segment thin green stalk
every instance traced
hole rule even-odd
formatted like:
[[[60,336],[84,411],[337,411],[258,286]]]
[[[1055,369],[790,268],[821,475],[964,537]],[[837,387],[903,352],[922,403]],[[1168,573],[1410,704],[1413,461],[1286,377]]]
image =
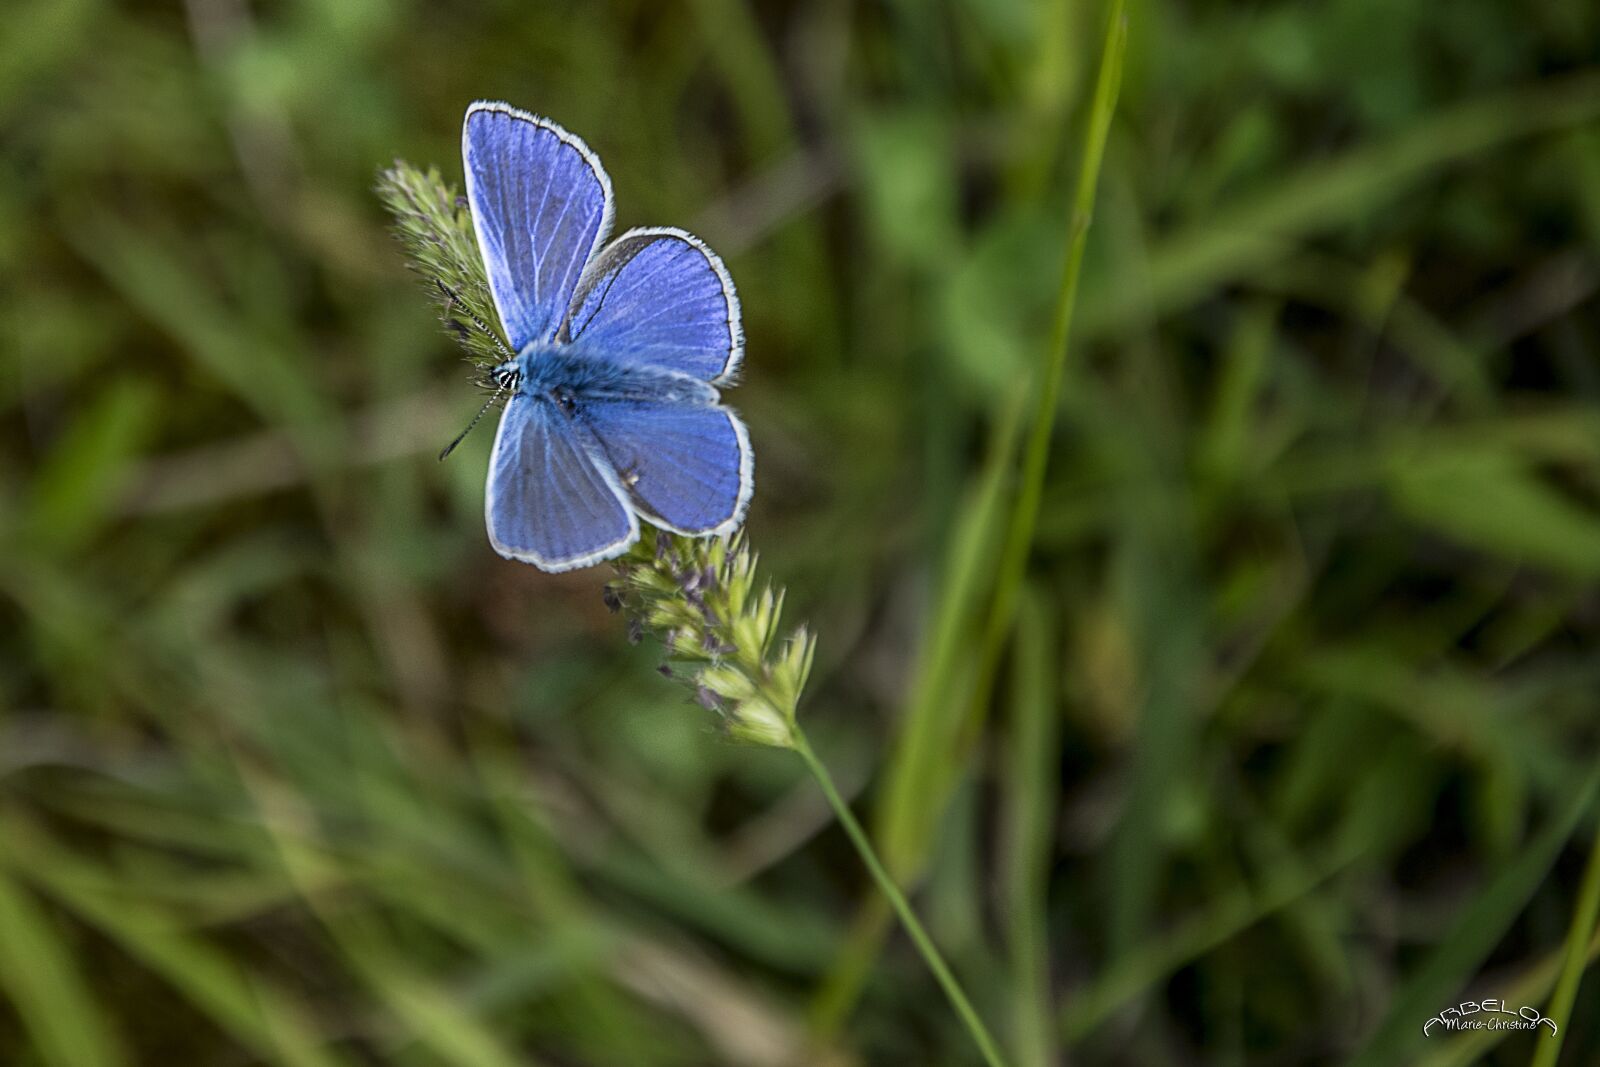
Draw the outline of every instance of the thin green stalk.
[[[1010,632],[1018,595],[1037,525],[1061,385],[1064,378],[1079,281],[1107,138],[1120,89],[1128,25],[1124,0],[1113,0],[1069,222],[1069,245],[1053,317],[1050,346],[1037,393],[1038,401],[1026,444],[1019,488],[998,568],[994,596],[984,630],[968,728],[973,729],[993,687],[1005,636]]]
[[[1024,456],[1019,494],[1010,515],[995,572],[995,590],[971,684],[961,678],[960,692],[950,700],[951,715],[944,719],[942,689],[935,680],[949,674],[938,635],[921,673],[918,694],[911,702],[908,722],[925,726],[908,741],[916,750],[896,756],[880,826],[890,861],[910,875],[926,850],[926,836],[947,799],[951,780],[959,767],[963,739],[974,735],[996,676],[1002,644],[1009,630],[1037,521],[1050,442],[1064,372],[1078,284],[1107,136],[1119,92],[1127,28],[1124,0],[1113,0],[1073,203],[1068,247],[1046,361],[1041,368],[1038,396]],[[883,929],[875,904],[869,902],[857,919],[841,959],[826,982],[815,1013],[817,1030],[830,1033],[854,1003]],[[948,583],[943,601],[958,613],[946,618],[952,640],[971,624],[960,613],[963,588],[959,580]],[[1012,468],[1016,437],[1010,428],[1001,431],[995,456],[1000,474]],[[955,570],[956,579],[973,577],[965,571]],[[935,714],[940,722],[926,725]]]
[[[1014,1002],[1012,1046],[1019,1062],[1030,1067],[1042,1067],[1059,1061],[1058,1038],[1051,1021],[1049,993],[1049,931],[1047,901],[1054,828],[1060,788],[1058,768],[1060,717],[1054,699],[1057,666],[1052,659],[1054,620],[1050,608],[1034,587],[1025,587],[1017,619],[1012,698],[1011,743],[1008,748],[1006,781],[1003,787],[1006,837],[1004,883],[1009,920],[1006,927]]]
[[[1588,961],[1590,943],[1595,933],[1597,919],[1600,915],[1600,832],[1598,832],[1589,858],[1567,940],[1564,960],[1561,972],[1544,1014],[1555,1021],[1560,1030],[1538,1044],[1531,1067],[1555,1067],[1572,1015],[1572,1008]]]
[[[1021,435],[1025,396],[1021,389],[1009,396],[992,430],[983,471],[962,506],[941,570],[939,607],[924,637],[900,738],[886,773],[875,831],[889,869],[906,882],[917,879],[925,840],[938,820],[940,798],[935,784],[942,756],[957,740],[968,677],[957,667],[963,642],[970,641],[971,619],[983,599],[1003,528],[1002,508],[1016,441]],[[839,1029],[863,989],[893,918],[889,908],[874,894],[859,909],[840,954],[815,995],[811,1014],[813,1034],[826,1039]]]
[[[834,783],[830,774],[812,750],[798,724],[792,727],[793,748],[805,762],[882,893],[896,912],[908,933],[963,1022],[990,1067],[1005,1067],[1005,1061],[996,1043],[903,894],[879,859],[873,846]]]
[[[1433,1054],[1414,1062],[1413,1067],[1466,1067],[1487,1062],[1488,1054],[1506,1038],[1517,1031],[1495,1030],[1477,1030],[1461,1032]],[[1530,1004],[1547,994],[1554,985],[1565,954],[1564,946],[1533,964],[1508,986],[1500,989],[1505,995],[1504,1000],[1517,1004]],[[1600,934],[1596,934],[1586,949],[1585,958],[1590,965],[1600,958]]]

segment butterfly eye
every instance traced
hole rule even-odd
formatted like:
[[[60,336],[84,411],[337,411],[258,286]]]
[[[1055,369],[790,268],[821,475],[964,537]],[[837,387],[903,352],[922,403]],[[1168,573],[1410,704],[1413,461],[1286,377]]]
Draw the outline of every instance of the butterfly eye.
[[[497,387],[503,390],[514,390],[520,382],[521,374],[519,370],[513,367],[499,368],[492,373],[492,377]]]

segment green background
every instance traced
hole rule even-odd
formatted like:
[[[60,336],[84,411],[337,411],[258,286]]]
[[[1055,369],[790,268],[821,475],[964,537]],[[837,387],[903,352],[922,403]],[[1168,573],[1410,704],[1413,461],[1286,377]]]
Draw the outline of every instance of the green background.
[[[1132,3],[1125,85],[1110,137],[1039,525],[992,685],[981,685],[985,620],[1013,483],[996,439],[1043,362],[1104,12],[1095,4],[964,0],[462,3],[14,0],[0,22],[0,1061],[8,1066],[973,1064],[976,1053],[907,941],[885,927],[857,859],[792,755],[729,744],[601,604],[605,568],[551,577],[493,555],[480,516],[488,431],[436,462],[479,396],[371,192],[377,169],[399,155],[459,180],[459,118],[471,99],[499,98],[557,119],[596,148],[616,184],[619,226],[683,224],[723,253],[742,294],[749,348],[738,405],[758,453],[751,541],[820,644],[802,717],[1015,1062],[1145,1065],[1527,1063],[1539,1039],[1521,1033],[1493,1049],[1420,1034],[1427,1017],[1466,998],[1545,1006],[1566,945],[1587,950],[1593,918],[1572,929],[1596,825],[1592,786],[1600,664],[1600,8],[1571,0]],[[1560,1025],[1569,1065],[1600,1056],[1600,992],[1590,983]]]

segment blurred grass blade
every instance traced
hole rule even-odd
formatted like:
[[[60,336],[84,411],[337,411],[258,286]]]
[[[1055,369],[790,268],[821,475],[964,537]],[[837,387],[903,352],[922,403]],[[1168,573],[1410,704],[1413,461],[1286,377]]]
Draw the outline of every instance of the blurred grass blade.
[[[1206,673],[1206,608],[1200,561],[1196,556],[1198,523],[1182,485],[1143,441],[1118,480],[1118,537],[1111,565],[1112,602],[1118,623],[1125,629],[1137,682],[1128,697],[1132,721],[1131,772],[1126,798],[1103,864],[1098,870],[1109,945],[1114,955],[1130,949],[1149,931],[1174,847],[1173,821],[1196,804],[1195,766],[1200,762]]]
[[[27,513],[27,531],[39,550],[53,555],[67,556],[82,546],[115,509],[141,445],[155,419],[159,397],[153,387],[136,379],[123,378],[107,385],[73,421],[69,430],[57,441],[37,470]]]
[[[1016,601],[1031,552],[1041,504],[1062,383],[1066,372],[1080,277],[1098,190],[1102,160],[1121,85],[1128,26],[1123,0],[1112,0],[1099,72],[1091,104],[1070,215],[1067,244],[1045,359],[1033,384],[1035,405],[1021,461],[1018,487],[1009,519],[989,611],[978,650],[977,676],[965,727],[970,730],[986,709],[1006,636],[1011,630]]]
[[[1451,537],[1495,555],[1591,578],[1600,576],[1600,516],[1580,507],[1521,467],[1517,456],[1507,450],[1465,446],[1444,453],[1396,454],[1389,476],[1388,487],[1397,505],[1409,515]]]
[[[792,125],[780,75],[752,8],[741,0],[693,0],[689,5],[702,28],[702,38],[726,84],[740,115],[741,124],[757,158],[770,158],[787,145],[791,138]]]
[[[924,632],[915,661],[914,679],[896,749],[886,770],[885,798],[874,812],[874,833],[891,874],[909,883],[916,855],[908,846],[929,834],[935,817],[926,776],[938,751],[952,744],[955,717],[962,706],[958,695],[966,691],[961,674],[965,661],[960,652],[963,643],[973,639],[972,624],[985,584],[993,571],[1003,519],[1004,491],[1013,441],[1020,430],[1023,394],[1018,390],[992,431],[984,467],[967,497],[947,549],[934,618]],[[870,894],[853,922],[844,947],[817,992],[810,1012],[813,1030],[821,1037],[834,1034],[859,994],[889,926],[891,914],[881,895]]]
[[[1014,1046],[1021,1067],[1049,1067],[1057,1062],[1057,1034],[1049,993],[1051,962],[1047,907],[1051,857],[1054,851],[1055,816],[1059,803],[1059,724],[1057,704],[1058,675],[1053,621],[1045,597],[1025,585],[1017,616],[1010,738],[1003,782],[1006,832],[1004,879],[1013,1009]]]
[[[1535,133],[1581,126],[1600,116],[1600,74],[1588,72],[1460,105],[1381,142],[1349,151],[1339,158],[1313,161],[1288,178],[1276,177],[1269,189],[1222,210],[1216,210],[1155,246],[1150,252],[1148,277],[1133,285],[1125,278],[1102,277],[1088,295],[1085,331],[1092,334],[1139,317],[1168,314],[1241,275],[1284,257],[1298,242],[1321,229],[1370,216],[1375,209],[1439,168]]]
[[[262,825],[269,831],[284,869],[352,968],[409,1036],[447,1063],[462,1067],[535,1067],[537,1060],[516,1055],[483,1020],[478,1019],[463,1001],[414,968],[383,936],[369,914],[347,912],[329,906],[320,887],[327,881],[330,859],[312,846],[312,825],[296,798],[240,762],[239,767],[260,810]]]
[[[1258,302],[1244,309],[1226,350],[1222,374],[1213,396],[1209,413],[1198,443],[1196,462],[1201,473],[1217,481],[1230,482],[1245,476],[1254,462],[1254,455],[1249,448],[1255,410],[1275,338],[1277,321],[1281,312],[1281,304]]]
[[[889,771],[884,802],[878,813],[879,838],[890,872],[901,881],[914,882],[920,875],[930,837],[942,816],[963,757],[958,749],[985,705],[1033,540],[1078,287],[1103,154],[1120,84],[1128,25],[1122,0],[1114,0],[1109,13],[1099,73],[1085,133],[1063,260],[1061,282],[1044,361],[1030,392],[1036,404],[1022,459],[1021,479],[1004,532],[974,684],[954,686],[960,642],[968,640],[981,599],[973,580],[988,576],[984,560],[1006,473],[1013,468],[1017,434],[1011,429],[1013,408],[1005,406],[980,501],[952,545],[952,579],[943,587],[929,656],[920,663],[914,691]],[[825,1033],[848,1011],[883,929],[882,905],[868,904],[834,973],[825,984],[816,1015]]]
[[[1600,915],[1600,832],[1596,833],[1566,941],[1563,962],[1556,985],[1544,1014],[1555,1021],[1559,1028],[1556,1034],[1540,1041],[1531,1067],[1556,1067],[1560,1051],[1573,1022],[1573,1008],[1590,956],[1590,947],[1595,937],[1597,919]]]
[[[29,83],[55,66],[69,64],[95,25],[94,18],[100,15],[104,0],[28,0],[10,5],[6,15],[6,33],[0,37],[0,115],[5,115],[9,123],[19,121],[15,113],[25,106],[30,97],[24,90]]]
[[[1453,1037],[1438,1051],[1417,1060],[1413,1067],[1467,1067],[1484,1062],[1488,1052],[1518,1031],[1485,1029],[1462,1032]],[[1496,992],[1503,994],[1503,1001],[1517,1005],[1530,1005],[1549,994],[1562,968],[1565,952],[1564,948],[1544,957],[1509,984],[1496,983]],[[1584,949],[1584,960],[1591,964],[1600,958],[1600,931]],[[1557,1022],[1563,1037],[1571,1020],[1570,1014]],[[1541,1038],[1540,1045],[1547,1043],[1548,1038]]]
[[[925,637],[896,750],[886,772],[885,794],[876,819],[888,866],[901,879],[914,874],[928,832],[938,819],[932,770],[954,742],[964,694],[961,673],[970,669],[961,650],[975,637],[971,629],[988,581],[992,577],[1004,521],[1004,490],[1008,481],[1010,452],[1019,431],[1022,393],[1001,417],[991,437],[989,459],[960,512],[960,521],[952,536],[939,590],[938,608]]]
[[[313,347],[300,339],[298,322],[281,317],[286,310],[278,303],[285,280],[272,272],[276,262],[254,263],[215,254],[209,264],[195,248],[177,225],[136,224],[98,204],[80,203],[67,216],[63,227],[74,248],[128,304],[173,337],[197,366],[210,374],[266,423],[296,427],[333,424],[333,404],[308,364]]]
[[[1112,1014],[1166,980],[1183,967],[1270,916],[1298,902],[1359,857],[1361,844],[1332,845],[1320,851],[1327,857],[1314,866],[1289,868],[1257,889],[1244,885],[1160,934],[1152,934],[1101,970],[1084,988],[1068,998],[1060,1013],[1060,1026],[1064,1041],[1075,1045],[1094,1033]]]
[[[0,866],[0,984],[31,1038],[41,1063],[50,1067],[118,1067],[125,1063],[116,1038],[106,1024],[106,1013],[97,1005],[71,954],[46,913]]]
[[[172,986],[195,1009],[253,1053],[285,1067],[343,1067],[348,1062],[329,1048],[301,1008],[286,995],[262,980],[247,978],[224,952],[187,931],[183,921],[166,910],[121,891],[118,877],[47,843],[35,830],[11,819],[5,825],[6,836],[14,845],[28,844],[20,854],[29,876],[44,890]]]
[[[1492,411],[1495,396],[1489,347],[1469,335],[1458,336],[1455,328],[1438,319],[1420,300],[1401,289],[1387,293],[1388,299],[1374,299],[1373,279],[1410,266],[1383,258],[1365,269],[1333,256],[1304,251],[1285,262],[1277,262],[1251,276],[1251,284],[1313,306],[1327,307],[1365,325],[1375,337],[1384,337],[1449,391],[1453,401],[1468,410]],[[1406,279],[1396,277],[1391,284],[1402,285]]]
[[[361,943],[351,938],[347,929],[343,938],[345,950],[399,1022],[404,1023],[417,1041],[432,1050],[445,1062],[466,1067],[535,1067],[540,1061],[513,1053],[491,1030],[470,1016],[459,1001],[396,957],[372,943]]]
[[[1594,770],[1564,808],[1529,843],[1518,858],[1499,871],[1458,918],[1448,934],[1392,998],[1388,1011],[1363,1048],[1349,1061],[1350,1067],[1393,1067],[1410,1062],[1422,1038],[1422,1024],[1452,1001],[1487,957],[1546,876],[1559,853],[1592,806],[1600,783],[1600,769]]]

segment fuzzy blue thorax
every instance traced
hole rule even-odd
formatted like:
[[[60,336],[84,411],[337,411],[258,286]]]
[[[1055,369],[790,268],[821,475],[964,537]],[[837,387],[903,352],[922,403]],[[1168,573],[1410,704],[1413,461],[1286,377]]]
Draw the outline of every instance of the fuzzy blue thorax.
[[[565,408],[575,402],[629,401],[642,403],[698,406],[717,403],[718,393],[713,386],[683,374],[597,352],[580,344],[537,343],[528,345],[515,358],[497,366],[490,374],[495,381],[515,389],[517,394],[553,400]]]

